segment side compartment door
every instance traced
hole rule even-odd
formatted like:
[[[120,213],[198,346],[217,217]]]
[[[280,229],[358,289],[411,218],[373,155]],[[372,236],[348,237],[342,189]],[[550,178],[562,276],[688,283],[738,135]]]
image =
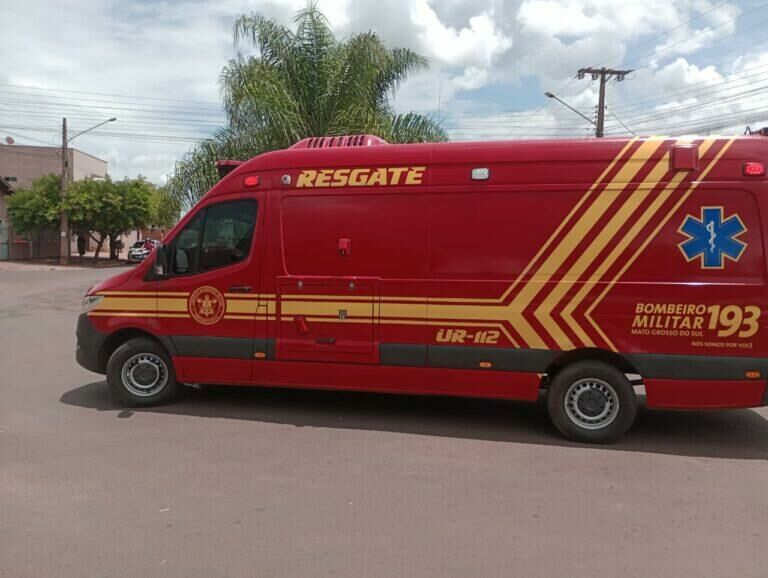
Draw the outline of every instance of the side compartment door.
[[[277,282],[277,323],[278,327],[277,360],[291,360],[366,363],[378,363],[378,278],[308,277],[278,277]]]

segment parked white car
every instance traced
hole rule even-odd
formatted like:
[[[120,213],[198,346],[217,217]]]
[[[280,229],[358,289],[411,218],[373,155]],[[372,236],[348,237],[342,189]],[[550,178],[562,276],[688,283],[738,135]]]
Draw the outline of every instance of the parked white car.
[[[129,262],[137,263],[141,262],[149,255],[156,244],[156,241],[149,239],[148,239],[135,242],[128,252],[127,258]]]

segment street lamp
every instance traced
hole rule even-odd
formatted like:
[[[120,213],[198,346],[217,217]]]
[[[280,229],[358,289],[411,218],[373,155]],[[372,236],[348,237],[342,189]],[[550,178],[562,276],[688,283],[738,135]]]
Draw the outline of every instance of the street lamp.
[[[596,122],[593,120],[587,117],[579,111],[574,108],[550,92],[545,92],[545,96],[552,99],[556,100],[566,107],[574,112],[579,115],[586,120],[591,124],[596,126]]]
[[[101,126],[110,122],[116,121],[117,120],[116,116],[95,125],[72,136],[67,139],[67,143],[71,142],[75,138],[93,130]]]
[[[63,119],[62,132],[62,152],[61,199],[64,200],[66,195],[68,172],[68,144],[74,139],[107,123],[117,120],[116,116],[95,125],[68,138],[67,135],[67,122],[66,118]],[[61,212],[60,233],[60,265],[68,265],[71,251],[71,242],[67,211],[63,207]]]

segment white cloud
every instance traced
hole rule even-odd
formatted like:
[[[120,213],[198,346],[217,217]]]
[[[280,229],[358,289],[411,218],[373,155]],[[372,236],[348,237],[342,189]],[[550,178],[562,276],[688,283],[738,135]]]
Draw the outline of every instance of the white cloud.
[[[743,54],[731,58],[723,48],[740,41],[738,16],[754,7],[737,2],[722,6],[718,0],[637,0],[631,3],[624,0],[319,0],[339,37],[373,29],[391,46],[409,47],[429,57],[432,70],[414,76],[397,94],[396,107],[403,110],[439,111],[455,138],[498,138],[524,135],[585,134],[590,125],[552,100],[540,111],[530,96],[550,89],[590,117],[596,100],[596,87],[589,79],[573,81],[577,68],[592,65],[625,66],[638,69],[629,80],[609,87],[609,106],[624,120],[641,124],[643,117],[683,107],[676,125],[702,118],[702,106],[729,117],[755,109],[756,102],[736,75],[768,63],[768,50],[758,42],[748,46]],[[238,13],[256,11],[290,25],[295,11],[306,5],[305,0],[240,0],[160,2],[117,0],[41,0],[32,4],[0,0],[4,21],[0,83],[123,95],[125,99],[42,91],[31,105],[28,96],[0,86],[0,128],[0,137],[12,132],[53,143],[57,140],[61,115],[68,114],[73,128],[83,128],[113,114],[120,121],[75,141],[77,146],[110,159],[110,171],[117,176],[140,173],[161,181],[192,143],[221,123],[217,79],[220,69],[233,54],[232,25]],[[715,91],[726,97],[718,109],[705,104]],[[521,97],[527,110],[509,113]],[[151,135],[127,140],[124,133]],[[655,117],[672,127],[671,117]],[[759,28],[749,33],[759,40]],[[746,24],[761,16],[755,12]]]
[[[469,18],[466,26],[458,30],[442,23],[437,14],[425,0],[412,2],[409,13],[417,31],[417,35],[422,45],[435,59],[452,66],[482,66],[487,67],[492,64],[494,57],[512,45],[512,40],[501,33],[492,20],[491,11],[484,11]]]

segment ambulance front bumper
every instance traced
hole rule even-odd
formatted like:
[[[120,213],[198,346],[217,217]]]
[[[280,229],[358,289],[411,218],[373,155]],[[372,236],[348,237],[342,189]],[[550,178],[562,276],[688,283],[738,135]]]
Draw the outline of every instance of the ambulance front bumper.
[[[100,353],[106,334],[96,331],[86,313],[82,313],[78,319],[76,334],[77,339],[76,352],[76,361],[84,368],[96,373],[105,374],[106,368],[100,359]]]

